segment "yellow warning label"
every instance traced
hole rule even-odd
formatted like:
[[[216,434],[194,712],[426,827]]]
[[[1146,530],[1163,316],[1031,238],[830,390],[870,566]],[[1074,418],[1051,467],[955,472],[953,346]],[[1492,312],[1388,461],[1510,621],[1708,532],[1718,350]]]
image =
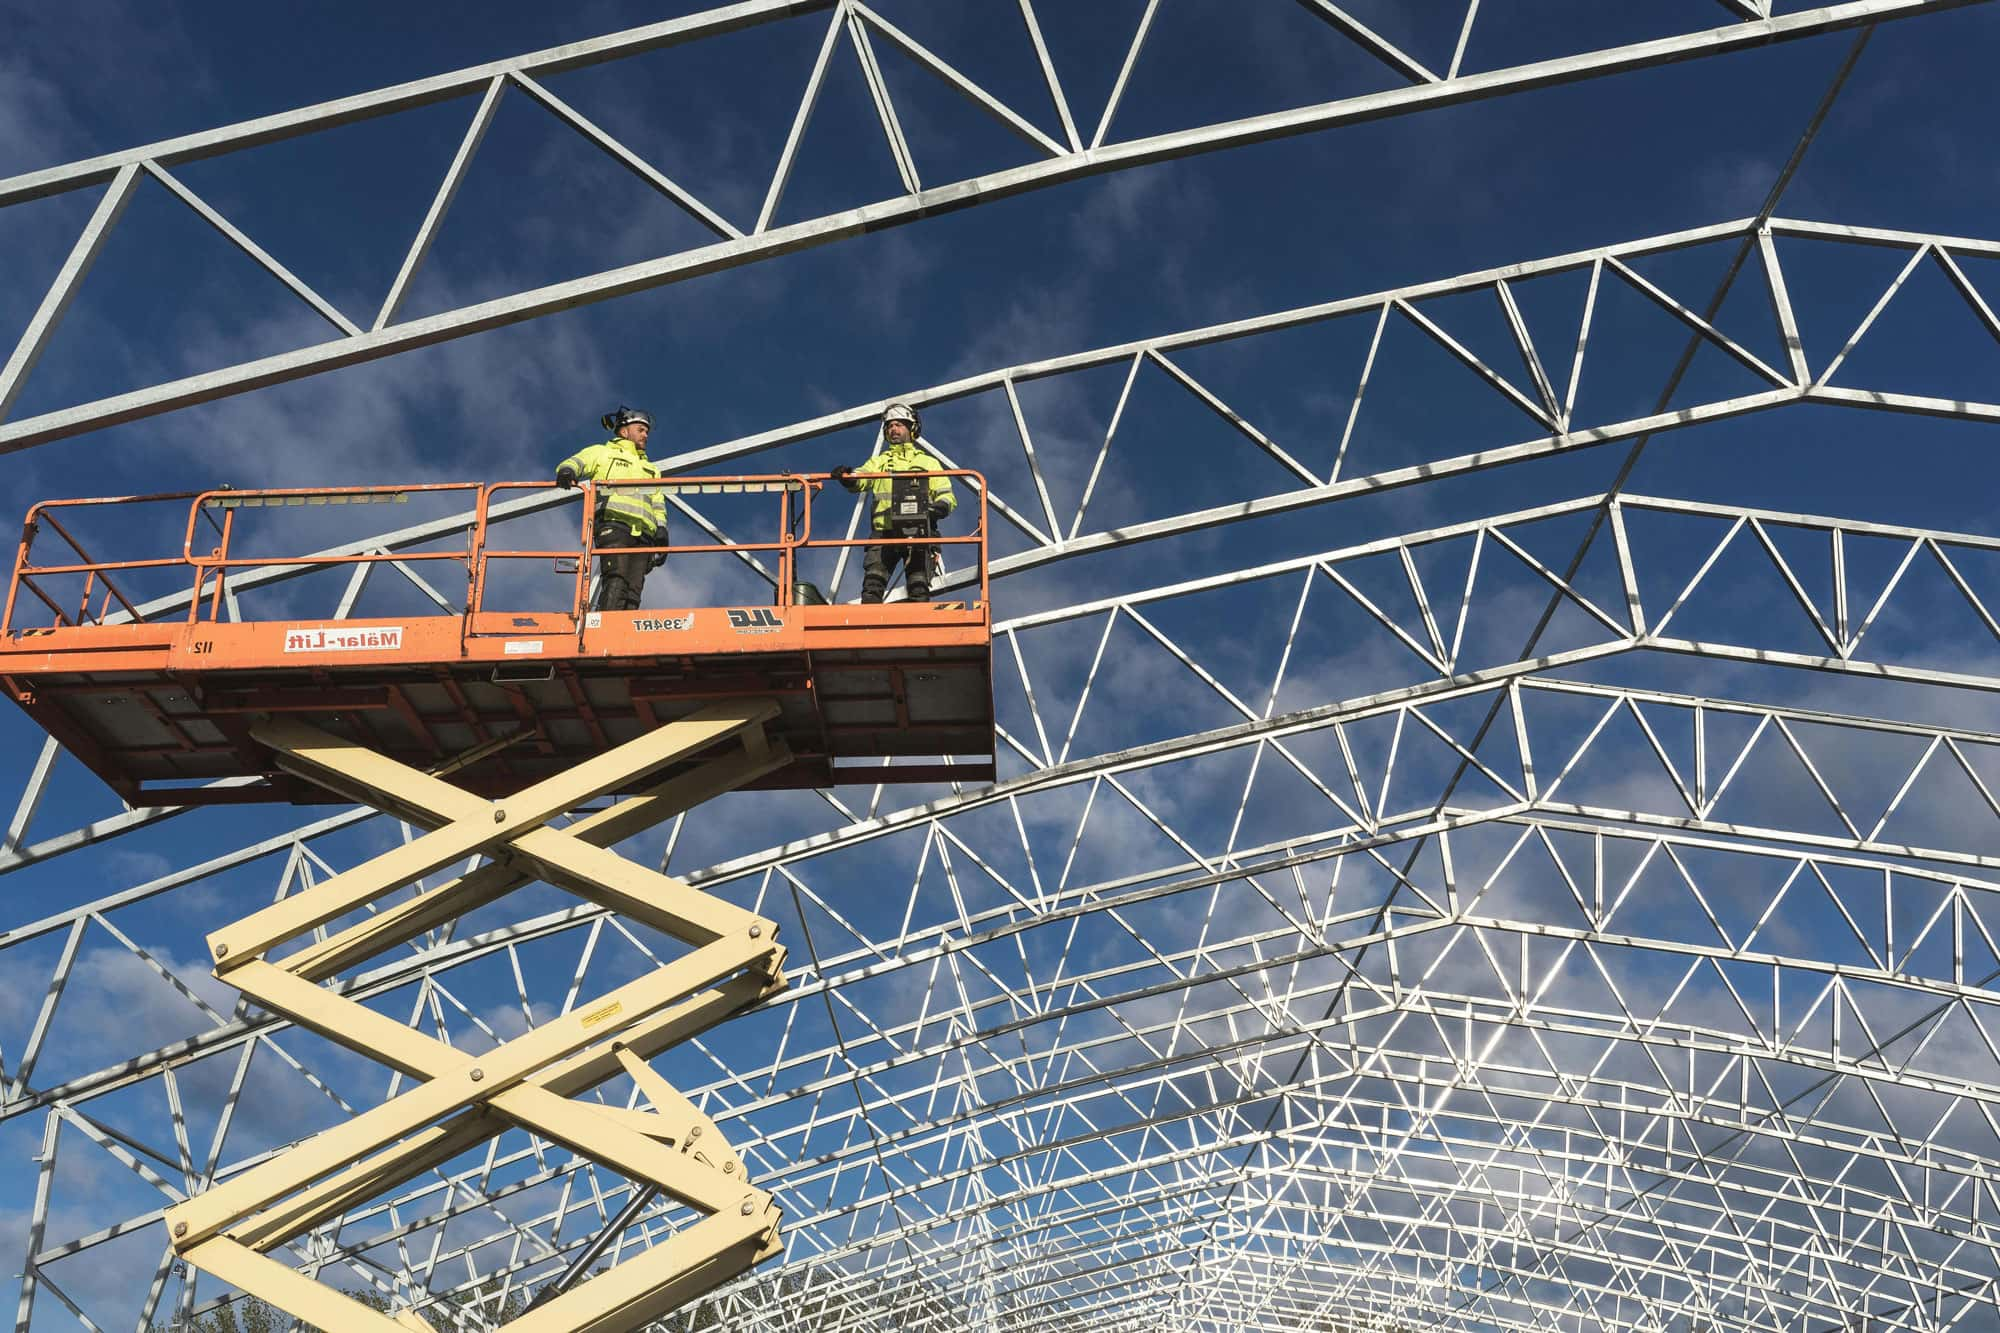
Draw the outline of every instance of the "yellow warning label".
[[[612,1018],[622,1011],[622,1002],[615,1001],[598,1008],[583,1015],[581,1021],[582,1027],[587,1030]]]

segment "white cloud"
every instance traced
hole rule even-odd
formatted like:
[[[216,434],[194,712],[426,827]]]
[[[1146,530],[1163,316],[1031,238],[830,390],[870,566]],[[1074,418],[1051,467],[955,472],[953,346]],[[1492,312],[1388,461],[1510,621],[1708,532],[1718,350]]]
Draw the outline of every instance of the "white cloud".
[[[555,318],[538,323],[531,358],[520,340],[497,334],[465,338],[426,350],[246,394],[207,409],[170,414],[149,428],[155,441],[208,466],[209,476],[242,487],[438,479],[461,480],[469,443],[486,478],[550,475],[554,462],[592,434],[591,418],[609,376],[603,343],[584,322]],[[534,440],[507,423],[547,421],[551,404],[576,403],[579,428],[572,439]],[[268,326],[239,340],[216,335],[189,348],[195,365],[228,365],[268,331]],[[475,442],[462,437],[467,430],[481,435]]]
[[[0,60],[0,177],[56,164],[81,148],[82,132],[67,106],[61,90],[18,58]]]
[[[1156,242],[1170,238],[1174,248],[1182,248],[1203,229],[1215,212],[1216,200],[1192,173],[1175,169],[1170,163],[1117,173],[1101,181],[1072,220],[1071,233],[1078,250],[1093,263],[1106,264],[1127,258],[1126,251],[1143,240]],[[1176,266],[1174,272],[1183,277],[1186,269]]]
[[[855,310],[877,324],[909,317],[922,287],[941,267],[941,257],[920,233],[906,228],[885,232],[871,241],[868,264],[847,266],[843,271],[853,280]]]
[[[87,945],[78,955],[52,1021],[34,1082],[46,1086],[54,1073],[66,1077],[182,1039],[213,1026],[210,1021],[135,954],[118,944]],[[17,966],[0,973],[0,1028],[13,1031],[40,1009],[50,978],[46,973]],[[235,1003],[236,991],[212,977],[205,963],[176,959],[170,952],[154,950],[154,958],[212,1006],[226,1015]]]

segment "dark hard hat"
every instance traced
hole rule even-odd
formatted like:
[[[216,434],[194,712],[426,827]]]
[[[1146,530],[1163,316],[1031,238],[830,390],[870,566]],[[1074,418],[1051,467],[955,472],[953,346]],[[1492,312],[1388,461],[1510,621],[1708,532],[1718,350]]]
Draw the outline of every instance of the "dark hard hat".
[[[613,411],[604,415],[601,419],[601,423],[606,430],[614,432],[629,424],[636,423],[644,424],[650,429],[653,424],[650,414],[644,411],[621,405]]]

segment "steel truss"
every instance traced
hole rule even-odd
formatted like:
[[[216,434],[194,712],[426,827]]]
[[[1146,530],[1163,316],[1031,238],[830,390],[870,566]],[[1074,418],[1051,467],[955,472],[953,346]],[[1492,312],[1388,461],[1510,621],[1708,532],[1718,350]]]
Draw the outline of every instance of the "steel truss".
[[[1763,224],[1737,220],[1435,280],[994,370],[908,393],[931,405],[996,401],[1020,450],[1020,479],[989,475],[990,504],[1018,538],[1021,547],[990,562],[995,577],[1129,545],[1692,427],[1804,403],[2000,423],[2000,398],[1979,398],[1979,383],[1954,397],[1917,393],[1898,383],[1835,383],[1914,277],[1935,271],[1989,334],[2000,338],[2000,316],[1966,264],[2000,258],[2000,241],[1773,217]],[[1301,484],[1286,489],[1259,488],[1254,470],[1235,474],[1244,489],[1210,506],[1096,528],[1086,527],[1100,479],[1114,458],[1125,408],[1144,372],[1166,376],[1193,414],[1221,422],[1240,439],[1243,461],[1275,463]],[[1314,473],[1296,458],[1305,441],[1283,446],[1180,363],[1199,349],[1357,318],[1371,324],[1366,354],[1344,375],[1330,372],[1322,384],[1352,400],[1327,473]],[[1348,459],[1384,339],[1393,330],[1411,331],[1464,366],[1503,405],[1527,419],[1526,435],[1475,452],[1424,456],[1385,470],[1360,470]],[[1602,299],[1615,290],[1637,297],[1766,386],[1749,393],[1717,393],[1709,380],[1689,386],[1690,399],[1671,409],[1607,421],[1578,416],[1605,358],[1588,357]],[[1075,507],[1057,513],[1044,456],[1021,400],[1022,388],[1121,366],[1126,375],[1104,435],[1096,441]],[[1808,347],[1797,308],[1815,294],[1795,287],[1780,256],[1781,243],[1809,243],[1836,254],[1897,253],[1903,262],[1836,347]],[[1766,323],[1743,320],[1728,333],[1697,313],[1706,296],[1643,273],[1647,259],[1747,241],[1754,244],[1748,269],[1768,299]],[[871,420],[882,404],[876,400],[800,422],[694,450],[674,460],[686,470],[735,463],[754,454],[822,439]],[[1536,280],[1578,275],[1587,282],[1574,337],[1553,348],[1535,340],[1515,293]],[[1456,324],[1465,317],[1464,298],[1489,299],[1502,314],[1523,373],[1511,375],[1471,349]],[[415,549],[464,525],[453,516],[399,529],[330,551],[334,554]],[[301,576],[298,566],[275,566],[238,576],[238,593]],[[495,515],[520,518],[564,502],[553,492],[495,506]],[[149,615],[186,605],[184,594],[141,604]],[[1784,371],[1750,349],[1761,343],[1784,349]],[[448,609],[453,599],[419,582],[428,597]],[[682,496],[676,506],[715,531]],[[964,575],[948,573],[940,586],[961,586]]]
[[[861,0],[748,0],[713,10],[0,181],[0,207],[100,185],[106,188],[0,374],[0,450],[20,448],[439,342],[1074,179],[1238,145],[1956,8],[1978,0],[1849,0],[1774,17],[1770,0],[1726,0],[1735,22],[1608,50],[1561,54],[1510,68],[1473,72],[1462,67],[1479,14],[1478,0],[1469,0],[1451,66],[1438,74],[1328,0],[1312,0],[1306,10],[1391,71],[1392,87],[1327,103],[1125,141],[1110,137],[1125,86],[1142,54],[1159,0],[1150,0],[1122,57],[1113,91],[1094,130],[1085,139],[1044,42],[1032,0],[1018,1],[1062,137],[1038,127],[1047,114],[1008,106]],[[335,339],[20,420],[5,420],[109,235],[145,179],[167,190],[332,327]],[[505,94],[522,92],[684,211],[715,239],[708,244],[630,266],[416,319],[398,320],[399,311]],[[184,163],[476,93],[480,103],[379,308],[365,326],[331,304],[172,173]],[[740,228],[554,94],[539,79],[583,67],[800,16],[826,14],[825,31],[755,219]],[[816,218],[781,224],[775,220],[831,61],[842,46],[861,66],[903,187],[902,195]],[[876,53],[879,42],[915,62],[1024,141],[1032,161],[988,175],[925,185],[911,151]],[[1713,14],[1709,4],[1687,3],[1688,20]]]
[[[1357,707],[1357,701],[1274,716],[1301,625],[1329,597],[1356,613],[1382,646],[1399,653],[1415,680],[1358,706],[1463,695],[1466,690],[1641,649],[1991,690],[1992,679],[1978,673],[1936,670],[1861,651],[1871,629],[1915,613],[1928,576],[1947,578],[1968,624],[2000,641],[2000,589],[1979,570],[1976,587],[1967,561],[2000,551],[2000,538],[1630,495],[1589,497],[1110,597],[1001,621],[995,627],[997,661],[1013,664],[1035,731],[1019,737],[1002,724],[999,737],[1024,763],[1065,775],[1107,645],[1121,623],[1138,627],[1141,649],[1161,654],[1207,686],[1248,732],[1279,734],[1285,726],[1313,723]],[[1281,589],[1293,609],[1284,634],[1273,630],[1268,647],[1277,669],[1261,701],[1241,699],[1200,658],[1147,616],[1146,608],[1221,590],[1262,585]],[[1527,659],[1467,653],[1466,630],[1482,600],[1523,586],[1561,596],[1582,636],[1568,648]],[[1769,621],[1771,640],[1739,643],[1674,635],[1668,630],[1740,596],[1741,584],[1713,574],[1731,552],[1746,556],[1797,611],[1796,622]],[[1,874],[176,816],[174,810],[131,810],[22,846],[27,818],[38,807],[56,752],[50,743],[18,800],[14,849],[0,854]],[[1059,627],[1095,631],[1096,650],[1067,719],[1034,706],[1037,679],[1029,665],[1037,632]],[[1598,595],[1557,573],[1533,551],[1546,527],[1602,508],[1612,515],[1590,573],[1610,573]],[[1838,553],[1861,541],[1888,545],[1894,571],[1862,591],[1838,557],[1817,597],[1802,581],[1796,553],[1789,560],[1774,534],[1790,543],[1802,534]],[[1410,600],[1392,612],[1356,583],[1352,574],[1393,558]],[[9,932],[15,940],[70,926],[83,916],[139,900],[122,891]],[[1458,552],[1458,577],[1449,587],[1426,584],[1415,556]],[[1675,544],[1635,542],[1632,533],[1654,515],[1692,521],[1672,529]],[[1366,823],[1371,794],[1357,787],[1346,802],[1313,773],[1308,778],[1340,809]],[[1693,567],[1684,582],[1661,585],[1650,562],[1670,556]],[[1787,628],[1817,636],[1826,652],[1801,652],[1785,647]],[[337,816],[300,832],[307,839],[340,830],[355,817]],[[422,535],[421,530],[371,541],[384,550]],[[183,877],[171,876],[138,895],[174,889]],[[1663,589],[1650,610],[1641,585]],[[1273,751],[1288,764],[1305,770],[1279,743]],[[1433,608],[1456,604],[1456,617],[1440,617]],[[141,609],[171,608],[173,598]]]
[[[1993,693],[2000,539],[1674,498],[1599,494],[1287,558],[1223,547],[1194,577],[1147,589],[1108,584],[995,625],[1007,777],[897,805],[889,791],[823,793],[813,815],[772,821],[767,848],[679,876],[703,894],[782,927],[794,950],[786,991],[660,1057],[661,1069],[786,1214],[783,1262],[723,1286],[687,1316],[741,1328],[1305,1329],[1371,1317],[1459,1330],[1980,1329],[2000,1311],[2000,734],[1936,703]],[[1772,13],[1757,0],[1722,0],[1731,26],[1499,71],[1426,70],[1332,3],[1308,4],[1408,85],[1316,108],[1127,142],[1078,130],[1053,64],[1036,44],[1056,120],[1003,105],[863,3],[750,3],[0,183],[0,203],[101,184],[107,193],[0,379],[11,404],[122,206],[149,176],[209,220],[336,328],[332,342],[0,426],[0,448],[19,448],[1100,170],[1949,6],[1908,0]],[[1776,218],[1719,224],[996,370],[914,394],[934,413],[995,404],[1021,454],[988,496],[1020,538],[995,575],[1800,402],[2000,422],[2000,400],[1856,379],[1857,352],[1920,280],[1940,279],[1990,335],[2000,332],[1979,268],[2000,242]],[[34,1018],[0,1057],[0,1124],[38,1127],[18,1322],[103,1318],[70,1290],[93,1267],[153,1265],[117,1320],[143,1324],[214,1307],[224,1292],[178,1274],[169,1220],[283,1168],[287,1145],[244,1127],[280,1076],[335,1119],[378,1117],[440,1051],[492,1048],[675,956],[643,919],[595,900],[445,924],[418,905],[331,924],[396,944],[367,958],[318,942],[280,962],[341,958],[327,993],[418,1054],[379,1079],[332,1058],[270,993],[232,1010],[145,923],[210,886],[255,880],[280,906],[312,900],[400,835],[369,809],[335,813],[146,878],[57,900],[0,938]],[[497,1305],[562,1270],[637,1196],[639,1178],[518,1125],[272,1243],[305,1276],[442,1310],[453,1293]],[[396,315],[500,96],[523,90],[709,227],[713,245],[418,321]],[[172,174],[184,160],[473,92],[481,107],[385,302],[368,322],[331,307]],[[827,24],[757,219],[728,220],[548,92],[550,74],[803,10]],[[1202,348],[1349,318],[1369,324],[1365,355],[1328,376],[1353,407],[1320,453],[1228,401],[1198,362]],[[844,215],[781,223],[777,209],[829,60],[861,60],[907,193]],[[1241,492],[1106,518],[1128,402],[1154,379],[1242,441]],[[1517,438],[1378,467],[1361,444],[1399,335],[1440,350],[1520,420]],[[1034,162],[942,186],[920,174],[878,69],[895,48],[1016,130]],[[1694,381],[1672,412],[1590,417],[1612,294],[1642,300],[1740,377]],[[39,813],[67,761],[49,746],[31,767],[0,847],[0,874],[96,876],[171,813],[122,809],[50,832]],[[1813,294],[1787,256],[1802,244],[1901,256],[1860,323],[1830,342],[1800,331]],[[75,1011],[120,967],[187,1020],[153,1049],[65,1059]],[[1748,240],[1769,323],[1709,318],[1659,261]],[[1039,428],[1027,387],[1108,366],[1125,373],[1108,427],[1081,450]],[[333,618],[365,613],[367,579],[420,581],[412,565],[347,580],[279,566],[240,579],[233,595],[323,596]],[[826,437],[870,418],[874,402],[697,451],[696,467]],[[1522,312],[1535,281],[1576,274],[1587,296],[1560,341]],[[610,1240],[614,1265],[667,1244],[692,1215],[657,1203]],[[1899,691],[1905,721],[1803,696],[1800,680]],[[653,1100],[644,1077],[599,1086],[582,1113],[628,1123]],[[78,1221],[62,1172],[83,1161],[129,1187]],[[1658,683],[1660,661],[1729,668],[1733,698]],[[453,529],[450,517],[368,537],[346,549],[414,553]],[[1458,322],[1474,298],[1500,312],[1504,361]],[[1545,644],[1521,647],[1522,601],[1560,603]],[[1281,609],[1218,631],[1216,596]],[[1328,681],[1326,623],[1352,654]],[[672,820],[660,867],[698,826]],[[1132,677],[1166,706],[1134,714]],[[1583,523],[1606,516],[1569,573]],[[508,511],[526,524],[553,496]]]
[[[1985,1010],[2000,962],[1989,896],[1995,867],[1996,847],[1969,821],[1941,844],[1886,837],[1929,774],[1961,777],[1986,819],[2000,819],[1986,778],[2000,735],[1546,678],[1548,667],[1650,648],[1772,662],[1768,646],[1672,640],[1671,621],[1694,613],[1733,542],[1757,553],[1809,622],[1816,608],[1772,532],[1896,543],[1895,572],[1865,615],[1824,617],[1834,651],[1797,664],[1916,681],[1946,677],[1866,656],[1868,637],[1923,559],[1956,571],[1990,539],[1635,497],[1614,502],[1615,589],[1650,583],[1635,533],[1655,513],[1708,525],[1711,545],[1662,604],[1636,594],[1612,611],[1563,583],[1601,639],[1553,659],[1476,666],[1434,646],[1458,633],[1406,627],[1358,588],[1351,573],[1371,558],[1460,542],[1496,554],[1466,561],[1460,625],[1508,558],[1524,576],[1562,584],[1529,554],[1528,532],[1598,503],[1595,497],[1023,618],[998,628],[1010,648],[1049,624],[1128,617],[1160,634],[1160,650],[1246,718],[1238,725],[1083,759],[1068,758],[1088,685],[1061,743],[1009,741],[1042,766],[1029,775],[718,866],[695,881],[767,901],[774,890],[845,920],[813,887],[815,863],[866,842],[923,832],[900,932],[834,950],[800,917],[814,962],[775,1009],[839,1005],[835,1040],[754,1064],[721,1060],[696,1095],[799,1216],[796,1232],[830,1272],[900,1244],[913,1253],[798,1292],[744,1288],[723,1298],[735,1315],[817,1312],[845,1291],[871,1311],[991,1272],[1023,1279],[1000,1308],[1068,1308],[1092,1283],[1069,1274],[1107,1244],[1193,1263],[1211,1246],[1237,1256],[1196,1289],[1233,1310],[1235,1284],[1300,1293],[1284,1265],[1340,1275],[1317,1300],[1387,1300],[1534,1328],[1527,1284],[1563,1279],[1607,1326],[1639,1327],[1660,1308],[1643,1283],[1729,1242],[1744,1254],[1734,1281],[1689,1287],[1686,1309],[1717,1313],[1739,1288],[1766,1303],[1748,1327],[1836,1315],[1850,1297],[1843,1277],[1791,1289],[1835,1242],[1853,1265],[1855,1217],[1951,1236],[1955,1257],[1924,1269],[1880,1245],[1869,1280],[1902,1291],[1958,1290],[1997,1253],[1976,1201],[1993,1181],[1994,1156],[1952,1144],[1962,1124],[1994,1126],[1992,1083],[1963,1077],[1965,1040],[2000,1068]],[[1266,579],[1348,598],[1433,676],[1383,696],[1285,714],[1246,706],[1155,623],[1163,604]],[[1482,1179],[1525,1153],[1550,1182],[1613,1150],[1638,1199],[1591,1220],[1579,1237],[1535,1237],[1532,1262],[1500,1262],[1499,1248],[1529,1244],[1517,1224],[1480,1231],[1412,1165],[1429,1136],[1366,1118],[1414,1115],[1451,1092],[1490,1102],[1434,1151]],[[535,1165],[499,1198],[562,1191],[526,1217],[503,1214],[517,1254],[497,1271],[522,1273],[581,1242],[577,1221],[621,1197],[585,1162],[548,1166],[546,1148],[526,1144],[346,1219],[378,1245],[488,1211],[492,1180]],[[1082,788],[1083,819],[1049,852],[1073,861],[1093,815],[1115,804],[1148,814],[1179,855],[1116,879],[1078,883],[1052,865],[1021,884],[1000,873],[981,815],[1004,810],[1019,830],[1039,797]],[[20,1062],[10,1114],[40,1109],[178,1195],[154,1166],[177,1155],[123,1144],[79,1107],[214,1052],[281,1050],[282,1020],[211,1017],[218,1027],[178,1047],[38,1093],[28,1086],[46,1020]],[[584,908],[421,949],[357,978],[356,999],[416,994],[412,1019],[469,1013],[450,972],[580,930],[594,941],[631,932],[615,915]],[[1253,756],[1228,827],[1204,848],[1147,810],[1153,775],[1228,752]],[[1306,1240],[1217,1204],[1175,1215],[1168,1201],[1233,1180],[1274,1217],[1315,1207],[1310,1189],[1401,1193],[1406,1208],[1347,1203],[1347,1231]],[[1113,966],[1008,980],[990,959],[1049,927],[1122,937],[1134,956]],[[1285,840],[1244,845],[1237,833],[1264,762],[1296,770],[1323,800]],[[1267,928],[1170,945],[1131,916],[1194,895],[1216,925],[1225,890],[1254,895]],[[1830,962],[1763,946],[1791,897],[1838,913],[1854,957]],[[1773,753],[1797,759],[1820,803],[1781,825],[1758,821],[1744,774]],[[1748,922],[1720,911],[1729,875],[1703,888],[1701,854],[1784,865],[1783,883]],[[1839,1088],[1882,1085],[1929,1099],[1921,1133],[1830,1113]],[[1462,1266],[1470,1243],[1499,1289],[1422,1296],[1391,1261],[1417,1253]],[[68,944],[43,1019],[59,1006],[84,933],[138,899],[127,893],[37,924]],[[1000,886],[1005,901],[953,910],[921,889],[928,860]],[[897,976],[923,977],[928,1012],[887,1023],[856,997]],[[1806,1149],[1882,1162],[1882,1179],[1816,1193]],[[1632,809],[1603,794],[1603,756],[1628,788],[1641,758],[1679,809]],[[1471,758],[1486,790],[1437,807],[1435,753]],[[1611,998],[1600,1010],[1549,1004],[1546,993],[1587,961]],[[1616,968],[1635,949],[1675,960],[1648,1004]],[[1468,703],[1499,697],[1508,744],[1474,747]],[[1687,892],[1680,934],[1638,920],[1660,910],[1655,867]],[[1866,807],[1841,789],[1859,743],[1887,798]],[[50,1267],[150,1223],[138,1219],[36,1253]],[[1738,1197],[1752,1195],[1781,1265],[1753,1262]],[[1542,888],[1503,911],[1480,910],[1532,859]],[[1366,1185],[1313,1156],[1334,1142],[1377,1163]],[[347,815],[283,839],[289,875]],[[886,1154],[956,1156],[903,1179],[868,1168]],[[1525,1139],[1515,1101],[1535,1101],[1561,1146]],[[1740,1136],[1724,1188],[1702,1130]],[[1885,993],[1926,997],[1924,1013],[1870,1018]],[[977,1252],[937,1235],[1006,1218]],[[1431,837],[1436,864],[1398,868],[1392,850]],[[1484,1209],[1519,1211],[1522,1195],[1481,1184]],[[1671,1011],[1695,994],[1727,1006],[1696,1021]],[[1244,1122],[1281,1092],[1284,1129]],[[871,1209],[902,1220],[837,1243]],[[1438,970],[1470,961],[1479,985],[1443,985]],[[1706,1219],[1661,1241],[1663,1218],[1692,1210]],[[967,1156],[964,1146],[998,1131],[1016,1146]],[[1974,615],[1987,600],[1962,572],[1955,586]],[[1104,1193],[1043,1218],[1038,1201]],[[1643,1262],[1623,1248],[1648,1235],[1664,1246]],[[1587,1076],[1562,1050],[1593,1040]],[[1151,1269],[1156,1285],[1187,1276],[1165,1258]],[[1371,875],[1376,886],[1343,903],[1340,886]],[[1602,1071],[1638,1050],[1641,1076]],[[856,1171],[869,1175],[859,1197],[834,1197]],[[1433,781],[1399,804],[1406,772]],[[1147,1317],[1203,1317],[1170,1301]],[[1391,737],[1371,753],[1359,738],[1372,725]],[[1115,1280],[1145,1285],[1136,1257]],[[1525,1042],[1542,1064],[1500,1056]],[[422,1287],[420,1263],[392,1281]],[[1589,1264],[1623,1276],[1593,1286]],[[1800,1070],[1824,1081],[1793,1095]],[[974,1188],[998,1172],[1012,1189]]]

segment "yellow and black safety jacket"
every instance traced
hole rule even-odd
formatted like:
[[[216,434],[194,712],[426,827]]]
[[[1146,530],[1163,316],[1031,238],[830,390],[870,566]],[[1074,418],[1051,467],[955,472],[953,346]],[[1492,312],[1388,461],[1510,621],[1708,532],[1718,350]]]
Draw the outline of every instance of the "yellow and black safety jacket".
[[[941,471],[948,466],[923,448],[923,440],[881,446],[876,453],[853,470],[858,473],[876,473]],[[872,530],[884,534],[890,530],[890,509],[893,481],[887,477],[842,479],[849,491],[868,491],[873,495]],[[956,498],[949,476],[932,476],[928,482],[928,492],[931,503],[943,502],[948,512],[955,508]]]
[[[558,464],[557,471],[572,470],[582,479],[602,482],[634,480],[661,476],[660,470],[636,444],[622,437],[615,437],[587,447]],[[601,490],[599,518],[612,517],[642,537],[665,530],[667,524],[666,507],[663,491],[622,485]]]

